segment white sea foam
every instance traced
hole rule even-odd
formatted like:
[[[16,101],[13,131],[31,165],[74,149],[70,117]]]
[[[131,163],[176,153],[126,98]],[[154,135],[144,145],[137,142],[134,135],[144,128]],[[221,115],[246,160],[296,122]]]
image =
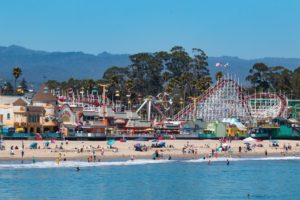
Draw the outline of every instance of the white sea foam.
[[[34,163],[18,164],[19,163],[0,164],[0,170],[5,169],[32,169],[55,168],[70,168],[81,167],[79,168],[86,167],[92,167],[115,166],[121,166],[140,165],[155,164],[168,163],[177,162],[198,163],[202,163],[210,161],[213,162],[226,162],[227,159],[231,162],[246,161],[251,161],[284,160],[300,160],[300,157],[294,157],[291,156],[287,157],[267,157],[261,158],[257,157],[245,158],[223,158],[224,157],[218,158],[205,159],[181,160],[159,160],[141,159],[137,159],[133,161],[130,160],[126,161],[120,161],[98,162],[94,162],[72,161],[63,161],[58,164],[53,161],[43,161]]]
[[[300,160],[300,157],[288,156],[286,157],[259,157],[237,158],[223,158],[225,157],[217,158],[210,158],[202,159],[204,158],[199,159],[187,160],[183,162],[186,162],[195,163],[208,162],[210,160],[212,162],[223,162],[227,161],[227,159],[230,161],[258,161],[275,160]]]
[[[44,168],[62,168],[83,167],[91,167],[112,166],[122,166],[135,165],[156,164],[173,162],[175,161],[167,160],[156,160],[136,159],[138,160],[130,161],[132,160],[125,161],[121,161],[101,162],[92,162],[72,161],[66,161],[60,162],[58,165],[56,162],[52,161],[45,161],[33,163],[19,164],[0,164],[0,170],[3,169],[15,169]]]

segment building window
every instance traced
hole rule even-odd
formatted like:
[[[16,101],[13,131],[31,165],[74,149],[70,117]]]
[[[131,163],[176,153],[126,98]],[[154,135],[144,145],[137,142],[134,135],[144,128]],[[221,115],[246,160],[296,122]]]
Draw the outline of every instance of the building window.
[[[10,120],[10,113],[7,113],[7,119]]]

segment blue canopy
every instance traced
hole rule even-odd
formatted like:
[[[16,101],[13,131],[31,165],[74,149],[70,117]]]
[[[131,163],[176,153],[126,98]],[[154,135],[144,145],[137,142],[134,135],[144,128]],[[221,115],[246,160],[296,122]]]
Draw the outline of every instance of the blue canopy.
[[[114,141],[116,140],[112,139],[107,141],[107,145],[112,145],[116,142]]]
[[[30,145],[30,149],[36,149],[37,148],[37,144],[38,143],[34,142]]]
[[[134,140],[135,141],[148,141],[146,138],[140,137]]]

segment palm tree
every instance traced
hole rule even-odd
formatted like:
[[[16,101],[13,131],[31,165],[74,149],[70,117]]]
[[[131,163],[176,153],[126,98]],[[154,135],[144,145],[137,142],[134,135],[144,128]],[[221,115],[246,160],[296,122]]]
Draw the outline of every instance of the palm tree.
[[[17,67],[14,67],[12,73],[15,79],[14,95],[16,95],[16,89],[17,91],[16,83],[18,78],[22,75],[22,71],[21,68]]]

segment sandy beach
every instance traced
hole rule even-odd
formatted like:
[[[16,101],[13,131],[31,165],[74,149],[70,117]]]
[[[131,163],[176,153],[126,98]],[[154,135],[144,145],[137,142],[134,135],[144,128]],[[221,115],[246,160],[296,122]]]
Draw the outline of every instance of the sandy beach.
[[[220,141],[216,140],[163,140],[166,144],[166,148],[151,148],[151,145],[156,143],[149,141],[142,142],[136,141],[129,141],[123,142],[117,141],[112,145],[113,149],[110,149],[106,141],[55,141],[55,143],[50,143],[47,149],[45,146],[45,141],[24,141],[24,155],[22,159],[22,141],[18,140],[5,140],[5,150],[0,151],[0,160],[28,160],[32,159],[41,160],[54,160],[58,158],[69,160],[78,160],[87,161],[88,157],[94,157],[95,155],[97,161],[101,160],[124,159],[130,159],[132,155],[136,158],[147,158],[151,159],[153,154],[157,151],[165,160],[170,156],[173,158],[200,158],[211,155],[213,149],[215,149],[220,146]],[[251,151],[247,151],[244,142],[239,140],[234,140],[230,142],[223,143],[223,146],[227,146],[231,149],[228,151],[217,152],[217,157],[236,157],[259,156],[265,156],[265,151],[267,151],[268,156],[296,156],[300,155],[300,146],[298,146],[299,141],[287,140],[279,140],[279,147],[272,147],[270,140],[266,140],[259,142],[253,142],[251,145]],[[134,145],[138,143],[147,146],[147,151],[135,151]],[[31,142],[38,142],[38,149],[29,149]],[[286,150],[283,145],[287,146],[290,145],[291,149]],[[242,147],[240,154],[239,147]],[[13,155],[11,150],[13,146]],[[257,147],[253,147],[254,144]],[[186,147],[184,151],[182,149]],[[263,147],[258,147],[259,145]]]

